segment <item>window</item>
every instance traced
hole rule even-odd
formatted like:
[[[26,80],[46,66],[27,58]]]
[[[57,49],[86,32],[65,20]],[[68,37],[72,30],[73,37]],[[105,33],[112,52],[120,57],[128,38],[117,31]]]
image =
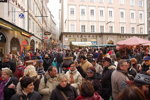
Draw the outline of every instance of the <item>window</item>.
[[[139,0],[138,4],[139,2],[138,6],[139,4],[139,7],[143,7],[143,1],[141,0]]]
[[[73,24],[70,25],[71,29],[71,32],[75,32],[75,25]]]
[[[112,33],[113,31],[113,26],[109,26],[109,32]]]
[[[131,33],[135,33],[135,28],[133,26],[131,29]]]
[[[124,12],[122,10],[120,13],[121,18],[124,18]]]
[[[109,17],[110,17],[114,16],[112,15],[112,11],[109,11]]]
[[[130,0],[130,5],[133,6],[134,6],[135,1],[134,0]]]
[[[87,38],[83,38],[82,37],[81,42],[87,42]]]
[[[120,0],[120,4],[124,4],[126,2],[124,0]]]
[[[81,16],[85,16],[85,9],[81,9]]]
[[[101,3],[105,1],[103,0],[99,0],[100,3],[101,1]]]
[[[148,3],[148,7],[150,10],[150,3]]]
[[[143,19],[143,14],[141,12],[139,15],[140,20],[141,19]]]
[[[134,19],[135,16],[133,12],[131,14],[131,19]]]
[[[73,15],[74,15],[74,8],[70,8],[70,14]]]
[[[148,16],[150,19],[150,12],[148,12]]]
[[[143,34],[143,28],[141,26],[140,30],[140,34]]]
[[[94,0],[90,0],[90,2],[94,2]]]
[[[104,32],[104,26],[100,26],[100,32]]]
[[[81,25],[81,32],[85,32],[85,25]]]
[[[95,26],[93,25],[91,25],[91,32],[95,32]]]
[[[103,10],[100,10],[100,16],[103,17]]]
[[[93,16],[94,16],[94,10],[92,10],[94,9],[90,10],[90,15]]]
[[[124,33],[124,27],[121,27],[121,33]]]
[[[108,0],[108,3],[113,3],[113,0]]]

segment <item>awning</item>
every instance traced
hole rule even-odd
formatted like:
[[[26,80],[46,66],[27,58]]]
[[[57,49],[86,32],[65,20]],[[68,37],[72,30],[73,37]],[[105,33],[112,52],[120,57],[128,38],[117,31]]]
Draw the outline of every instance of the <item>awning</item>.
[[[10,22],[2,18],[0,18],[0,26],[4,28],[13,30],[21,32],[21,34],[27,37],[29,37],[33,36],[33,34],[25,30]]]
[[[7,29],[12,30],[12,28],[8,26],[1,23],[0,22],[0,27]]]
[[[72,45],[79,46],[91,46],[93,44],[90,42],[72,42]]]

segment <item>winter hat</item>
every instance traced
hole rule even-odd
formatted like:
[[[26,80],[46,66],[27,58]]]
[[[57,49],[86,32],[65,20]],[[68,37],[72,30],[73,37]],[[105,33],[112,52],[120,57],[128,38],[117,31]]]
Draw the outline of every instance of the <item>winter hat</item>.
[[[35,67],[32,65],[28,65],[24,70],[24,76],[34,77],[38,75],[37,74]]]

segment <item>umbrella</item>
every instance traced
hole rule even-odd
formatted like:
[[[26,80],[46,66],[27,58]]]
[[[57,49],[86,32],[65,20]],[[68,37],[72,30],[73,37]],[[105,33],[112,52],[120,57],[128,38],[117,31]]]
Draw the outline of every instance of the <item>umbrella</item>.
[[[136,45],[140,45],[150,43],[150,41],[142,39],[143,38],[139,38],[134,36],[134,37],[129,38],[125,40],[117,42],[117,45],[124,45],[129,46]]]

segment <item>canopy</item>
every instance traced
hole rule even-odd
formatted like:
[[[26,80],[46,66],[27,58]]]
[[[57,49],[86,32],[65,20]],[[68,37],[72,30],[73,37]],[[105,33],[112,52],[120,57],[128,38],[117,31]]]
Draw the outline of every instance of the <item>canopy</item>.
[[[72,45],[79,46],[91,46],[93,44],[90,42],[72,42]]]
[[[149,43],[150,43],[150,41],[142,39],[143,38],[139,38],[134,36],[134,37],[129,38],[125,40],[117,42],[117,45],[124,45],[128,46],[137,45],[143,45]]]

